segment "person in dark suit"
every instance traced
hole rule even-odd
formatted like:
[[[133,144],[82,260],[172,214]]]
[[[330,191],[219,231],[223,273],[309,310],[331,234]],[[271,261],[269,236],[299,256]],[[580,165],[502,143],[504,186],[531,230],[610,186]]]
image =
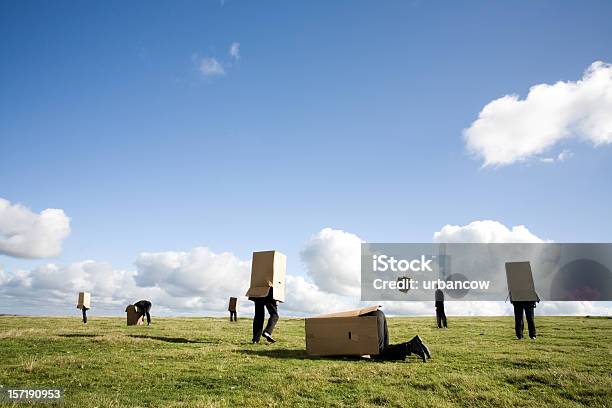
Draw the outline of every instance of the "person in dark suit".
[[[514,308],[515,324],[515,332],[517,339],[522,339],[523,337],[524,326],[523,313],[527,321],[529,337],[533,340],[537,339],[536,338],[536,329],[534,317],[534,310],[536,306],[536,301],[511,301]]]
[[[88,307],[87,309],[84,305],[81,309],[82,309],[83,323],[87,323],[87,313]]]
[[[270,288],[266,297],[249,297],[249,299],[255,303],[255,314],[253,322],[253,334],[252,343],[255,344],[259,342],[262,335],[268,342],[273,343],[277,341],[272,337],[272,333],[279,318],[277,305],[277,301],[273,297],[273,288]],[[269,312],[269,318],[265,330],[263,327],[265,316],[264,307]]]
[[[436,312],[437,328],[443,328],[441,327],[447,328],[447,319],[445,314],[444,303],[444,295],[443,291],[438,287],[435,292],[435,304]]]
[[[150,301],[146,300],[140,300],[134,304],[139,314],[144,317],[146,314],[147,324],[150,325],[151,323],[151,319],[150,312],[152,305]]]
[[[389,335],[385,314],[380,310],[376,310],[363,316],[376,316],[377,318],[379,349],[379,354],[372,357],[375,359],[391,361],[396,360],[405,360],[407,356],[414,354],[420,357],[424,363],[426,359],[431,358],[430,352],[427,346],[422,342],[421,338],[417,335],[407,342],[394,345],[389,345]]]

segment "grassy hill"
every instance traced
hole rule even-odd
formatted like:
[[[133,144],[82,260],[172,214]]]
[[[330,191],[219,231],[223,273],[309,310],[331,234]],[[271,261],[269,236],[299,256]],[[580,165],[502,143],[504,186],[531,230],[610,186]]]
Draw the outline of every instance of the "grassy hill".
[[[65,406],[85,407],[156,406],[162,407],[199,406],[283,407],[290,406],[418,406],[422,407],[475,406],[612,406],[612,318],[537,317],[539,336],[536,342],[513,339],[513,318],[450,318],[448,331],[434,329],[434,318],[391,318],[388,323],[392,342],[406,341],[416,334],[420,334],[432,350],[432,359],[425,364],[412,357],[405,362],[378,362],[361,359],[309,358],[305,353],[303,319],[281,320],[275,333],[277,344],[249,344],[251,319],[242,319],[237,324],[218,318],[155,318],[152,326],[126,326],[123,318],[91,318],[86,326],[77,318],[0,317],[0,385],[7,387],[60,387],[65,389]]]

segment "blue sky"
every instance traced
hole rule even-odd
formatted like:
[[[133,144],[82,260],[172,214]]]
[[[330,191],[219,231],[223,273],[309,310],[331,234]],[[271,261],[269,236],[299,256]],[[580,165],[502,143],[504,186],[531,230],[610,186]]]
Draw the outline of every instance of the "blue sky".
[[[578,80],[594,61],[612,62],[612,2],[376,2],[372,1],[252,2],[227,0],[204,2],[51,2],[3,1],[0,10],[0,196],[38,212],[46,208],[62,208],[71,219],[71,233],[63,245],[63,253],[50,261],[63,264],[88,259],[110,262],[117,268],[132,268],[138,253],[208,247],[217,252],[229,251],[246,260],[253,250],[276,248],[288,254],[290,271],[303,274],[299,252],[308,238],[326,226],[349,231],[371,242],[428,242],[444,224],[464,225],[474,220],[493,219],[509,226],[524,224],[537,236],[559,242],[607,242],[611,241],[612,148],[567,139],[550,150],[552,155],[569,148],[573,157],[553,164],[532,160],[491,168],[468,152],[462,135],[487,103],[510,93],[525,96],[533,84]],[[0,255],[4,268],[31,268],[49,260],[27,260]],[[198,67],[203,58],[214,58],[224,68],[225,75],[205,76]],[[229,47],[240,43],[240,59],[229,56]]]

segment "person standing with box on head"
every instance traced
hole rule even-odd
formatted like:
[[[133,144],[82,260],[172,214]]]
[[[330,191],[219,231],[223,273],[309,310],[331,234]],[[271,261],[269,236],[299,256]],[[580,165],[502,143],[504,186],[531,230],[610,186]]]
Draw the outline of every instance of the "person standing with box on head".
[[[77,306],[77,308],[82,309],[83,323],[87,323],[87,316],[86,312],[91,308],[90,301],[90,293],[88,292],[79,292]]]
[[[534,311],[536,304],[540,300],[535,290],[531,267],[529,262],[508,262],[505,264],[510,300],[514,308],[515,324],[515,333],[518,340],[522,339],[524,328],[523,313],[527,321],[529,335],[532,340],[536,340],[536,328],[534,318]]]
[[[444,295],[443,291],[438,287],[435,292],[435,304],[436,312],[437,328],[443,328],[441,327],[447,328],[447,319],[445,314],[444,303]]]
[[[237,322],[237,298],[235,297],[230,297],[229,301],[228,310],[230,313],[230,322]]]
[[[272,333],[278,320],[277,302],[284,302],[285,277],[286,263],[286,256],[278,251],[253,252],[251,278],[250,287],[246,294],[250,300],[255,302],[255,314],[253,322],[253,331],[252,344],[258,343],[262,335],[268,342],[275,343]],[[268,322],[264,330],[263,326],[265,315],[264,308],[268,310],[269,316]]]

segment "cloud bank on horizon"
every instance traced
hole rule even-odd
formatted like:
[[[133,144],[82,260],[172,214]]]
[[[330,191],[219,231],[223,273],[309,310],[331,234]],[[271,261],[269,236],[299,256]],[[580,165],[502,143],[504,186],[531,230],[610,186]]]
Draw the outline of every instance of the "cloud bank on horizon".
[[[135,259],[135,270],[116,270],[110,263],[88,260],[63,265],[48,263],[30,270],[5,271],[0,265],[0,313],[40,314],[52,310],[67,314],[77,291],[91,291],[97,314],[119,314],[125,305],[142,298],[150,299],[156,305],[156,313],[168,315],[224,314],[229,296],[243,296],[248,287],[250,275],[250,261],[240,259],[230,252],[216,253],[205,247],[196,247],[188,251],[144,252]],[[283,312],[296,316],[304,316],[361,307],[363,303],[359,300],[360,286],[360,247],[365,240],[350,232],[325,227],[307,240],[300,256],[307,276],[288,273],[286,279],[287,301],[282,307]],[[547,242],[521,225],[509,228],[497,221],[482,220],[463,225],[446,225],[432,235],[434,242]],[[11,227],[29,237],[34,249],[28,252],[23,248],[16,253],[41,254],[59,252],[58,237],[65,237],[68,219],[61,210],[54,210],[52,219],[59,218],[62,234],[50,234],[49,228],[31,227],[47,210],[38,215],[19,205],[12,205],[3,199],[4,210],[21,215],[10,222]],[[547,302],[538,309],[541,314],[612,314],[612,308],[589,302]],[[511,313],[509,307],[502,302],[449,302],[448,313],[458,315],[503,315]],[[381,302],[388,314],[413,315],[428,315],[433,312],[429,302]],[[243,302],[242,310],[250,312],[252,308],[249,302]],[[8,231],[6,213],[3,219],[2,231]],[[45,252],[39,248],[53,248]]]
[[[465,142],[469,151],[484,160],[484,166],[504,166],[538,157],[545,162],[563,161],[572,154],[566,148],[553,157],[541,157],[542,154],[549,153],[554,147],[570,140],[576,140],[589,143],[596,147],[612,143],[612,65],[601,61],[596,61],[589,66],[580,80],[574,81],[560,81],[552,85],[543,83],[532,86],[524,100],[515,94],[501,97],[486,104],[475,121],[463,133]]]

